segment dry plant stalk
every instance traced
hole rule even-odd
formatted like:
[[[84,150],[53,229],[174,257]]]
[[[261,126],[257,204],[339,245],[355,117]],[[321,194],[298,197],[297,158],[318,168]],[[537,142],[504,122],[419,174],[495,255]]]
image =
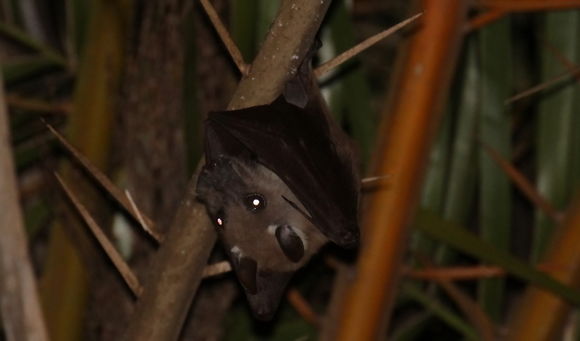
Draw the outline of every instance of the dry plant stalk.
[[[0,215],[0,314],[4,333],[8,341],[43,341],[48,339],[45,323],[43,319],[38,296],[36,282],[28,254],[27,239],[20,207],[17,183],[9,134],[8,113],[5,105],[3,84],[0,83],[0,206],[3,210]]]
[[[30,111],[36,111],[56,115],[65,115],[69,114],[72,110],[72,106],[70,102],[54,102],[56,103],[35,99],[26,98],[15,94],[13,95],[8,94],[5,99],[6,103],[10,106],[15,108],[22,109]]]

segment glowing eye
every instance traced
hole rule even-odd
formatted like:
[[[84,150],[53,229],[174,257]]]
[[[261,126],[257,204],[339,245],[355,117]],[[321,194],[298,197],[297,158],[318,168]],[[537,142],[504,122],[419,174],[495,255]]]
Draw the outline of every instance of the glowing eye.
[[[252,194],[247,195],[244,200],[244,203],[247,209],[252,212],[256,212],[263,209],[266,205],[266,201],[264,197],[261,195],[256,193],[252,193]]]
[[[223,229],[226,222],[226,219],[223,210],[219,210],[215,216],[214,221],[219,229]]]

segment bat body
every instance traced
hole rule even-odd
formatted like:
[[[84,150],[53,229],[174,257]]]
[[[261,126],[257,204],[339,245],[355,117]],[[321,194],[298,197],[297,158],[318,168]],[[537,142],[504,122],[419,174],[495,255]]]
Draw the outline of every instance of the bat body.
[[[318,96],[298,96],[303,107],[289,103],[283,95],[270,104],[243,109],[210,113],[205,124],[205,147],[206,163],[198,177],[197,196],[205,205],[256,317],[265,320],[270,319],[276,311],[287,284],[294,272],[304,265],[326,242],[330,241],[344,247],[352,247],[358,243],[358,216],[359,180],[350,141],[326,112]]]

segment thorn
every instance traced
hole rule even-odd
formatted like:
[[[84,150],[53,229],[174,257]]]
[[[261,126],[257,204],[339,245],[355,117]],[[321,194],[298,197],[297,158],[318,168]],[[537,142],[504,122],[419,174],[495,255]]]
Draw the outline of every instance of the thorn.
[[[498,266],[482,265],[476,265],[474,266],[447,266],[443,267],[439,266],[430,266],[419,269],[409,268],[405,268],[403,271],[403,275],[408,278],[431,281],[435,281],[439,279],[443,279],[451,281],[462,281],[477,280],[485,278],[491,278],[504,277],[508,274],[506,270]],[[572,270],[571,265],[561,264],[541,263],[536,266],[538,270],[546,272],[563,271],[563,272]]]
[[[156,232],[151,229],[149,225],[145,220],[143,215],[141,211],[137,206],[133,199],[133,198],[130,193],[129,190],[125,190],[124,192],[129,202],[131,209],[135,212],[137,220],[145,232],[146,231],[149,235],[154,236],[156,236],[156,240],[160,240],[162,238],[156,234]]]
[[[391,175],[384,175],[380,176],[376,176],[366,177],[362,179],[361,180],[361,189],[363,194],[368,191],[371,191],[387,184],[388,184],[387,179],[389,179]]]
[[[465,27],[464,33],[469,33],[477,29],[479,29],[489,24],[502,18],[509,13],[505,11],[500,9],[492,9],[487,11],[486,11],[477,15],[473,18],[468,21]]]
[[[100,245],[114,265],[117,270],[121,275],[127,285],[137,298],[143,290],[137,278],[128,265],[104,233],[100,226],[96,222],[85,207],[80,202],[69,187],[65,183],[61,177],[55,172],[54,174],[58,182],[65,193],[83,219],[86,224]]]
[[[105,189],[111,196],[114,199],[137,221],[139,221],[139,217],[138,210],[133,209],[124,193],[110,181],[108,177],[104,174],[87,159],[81,152],[77,150],[55,129],[43,119],[41,119],[48,129],[57,139],[61,144],[80,164],[97,182],[101,187]],[[149,230],[144,230],[159,243],[163,240],[163,236],[158,232],[156,230],[154,223],[147,217],[141,214],[141,219],[149,226]]]
[[[381,40],[387,37],[413,22],[423,14],[419,13],[393,26],[388,29],[373,36],[367,39],[348,50],[342,53],[336,57],[324,63],[315,69],[314,73],[317,78],[319,78],[338,66],[352,58]]]
[[[320,324],[320,319],[318,315],[314,311],[311,306],[306,300],[300,293],[297,289],[293,288],[288,291],[287,298],[290,303],[303,319],[310,324],[318,327]]]
[[[480,338],[485,341],[495,340],[496,326],[491,321],[487,314],[481,309],[480,305],[476,302],[453,282],[444,278],[436,278],[435,280],[446,293],[449,297],[466,316],[474,326],[479,334]],[[425,267],[433,267],[433,264],[427,259],[423,259],[422,262]]]
[[[248,65],[244,61],[243,57],[237,46],[231,37],[228,31],[220,19],[218,13],[208,0],[201,0],[201,3],[215,29],[229,53],[232,59],[243,76],[248,74]]]
[[[528,97],[544,90],[572,77],[577,77],[580,73],[580,66],[565,72],[547,81],[537,85],[519,93],[505,100],[504,103],[505,105],[509,105],[515,102]]]
[[[55,103],[31,98],[23,97],[19,95],[15,94],[7,94],[5,97],[5,101],[9,106],[26,110],[38,112],[42,112],[43,114],[56,115],[65,115],[71,113],[71,107],[70,103],[64,102],[57,102]]]
[[[226,260],[227,261],[223,261],[213,264],[207,265],[203,271],[202,277],[205,278],[214,277],[232,271],[232,268],[230,262]]]
[[[386,179],[390,177],[389,175],[384,175],[380,176],[376,176],[366,177],[360,180],[362,184],[367,184],[375,182]]]
[[[526,198],[542,211],[555,222],[561,223],[563,219],[562,214],[551,205],[536,189],[522,173],[518,170],[509,162],[502,157],[498,152],[482,141],[479,141],[485,151],[490,157],[503,171],[523,194]]]

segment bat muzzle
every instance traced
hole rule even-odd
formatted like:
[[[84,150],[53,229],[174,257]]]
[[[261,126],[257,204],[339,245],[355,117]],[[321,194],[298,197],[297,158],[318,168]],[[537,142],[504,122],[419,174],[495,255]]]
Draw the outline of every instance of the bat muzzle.
[[[252,311],[255,318],[262,321],[268,321],[273,318],[278,308],[280,302],[285,292],[286,287],[294,272],[280,272],[267,270],[265,271],[258,271],[256,281],[257,279],[257,291],[254,295],[247,290],[245,290],[246,295]]]

